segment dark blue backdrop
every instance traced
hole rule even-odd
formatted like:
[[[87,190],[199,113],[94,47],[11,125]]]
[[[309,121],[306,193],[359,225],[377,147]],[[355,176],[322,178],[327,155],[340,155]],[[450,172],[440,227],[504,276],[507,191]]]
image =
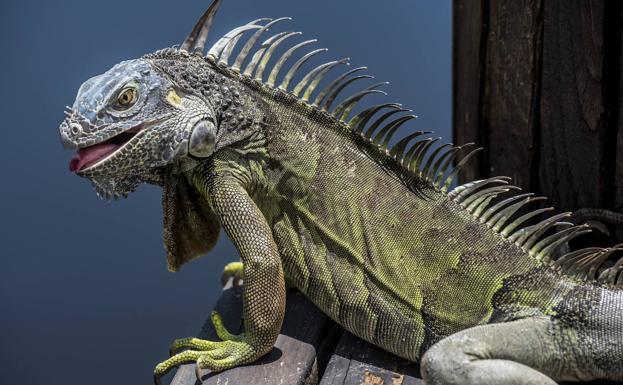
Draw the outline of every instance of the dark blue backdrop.
[[[211,255],[184,267],[178,274],[167,273],[161,238],[160,190],[146,185],[128,199],[111,204],[98,199],[89,184],[66,171],[71,154],[62,149],[57,132],[64,105],[70,105],[81,82],[118,62],[181,42],[209,0],[150,1],[107,0],[98,2],[79,0],[3,0],[0,4],[0,166],[0,237],[0,382],[22,384],[149,384],[154,364],[166,357],[169,344],[174,338],[195,334],[217,298],[220,286],[218,278],[224,262],[238,258],[230,243],[223,236]],[[448,138],[450,130],[451,48],[451,1],[348,1],[226,0],[217,18],[212,39],[233,27],[259,17],[293,16],[295,20],[291,27],[304,32],[306,37],[318,37],[332,58],[350,56],[354,65],[367,65],[379,79],[390,81],[390,98],[411,107],[421,116],[414,126],[423,129],[433,129]]]

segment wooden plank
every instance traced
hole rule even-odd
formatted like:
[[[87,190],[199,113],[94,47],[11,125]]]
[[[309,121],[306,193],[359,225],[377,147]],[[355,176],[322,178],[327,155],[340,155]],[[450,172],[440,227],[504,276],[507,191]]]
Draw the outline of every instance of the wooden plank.
[[[623,210],[623,151],[621,81],[621,34],[623,19],[621,3],[598,0],[571,2],[564,0],[516,0],[482,1],[454,0],[454,86],[454,133],[456,143],[475,140],[486,149],[479,161],[472,164],[463,180],[498,175],[510,175],[521,188],[550,197],[554,206],[561,210],[571,210],[583,207],[598,207]]]
[[[615,197],[614,208],[616,211],[623,212],[623,128],[623,76],[620,76],[621,71],[623,71],[623,38],[619,37],[619,54],[618,63],[619,69],[619,77],[617,95],[617,121],[613,123],[617,125],[616,151],[615,176]],[[619,13],[619,28],[623,28],[623,6]],[[623,239],[623,230],[619,238],[619,239]]]
[[[540,61],[543,20],[541,0],[501,0],[488,2],[488,26],[486,40],[486,49],[482,87],[483,96],[481,118],[481,128],[487,132],[480,137],[485,141],[478,143],[487,147],[488,166],[485,170],[487,176],[505,175],[513,178],[513,184],[530,190],[531,172],[538,160],[534,155],[538,149],[533,149],[535,139],[533,132],[538,129]]]
[[[481,40],[485,31],[485,26],[483,18],[483,2],[476,2],[468,0],[454,0],[453,5],[453,122],[453,134],[455,143],[460,144],[471,142],[481,145],[480,130],[481,81],[482,63],[484,56],[483,45]],[[478,168],[478,161],[474,160],[467,164],[460,176],[460,180],[474,180],[479,173]],[[483,160],[482,156],[478,159]]]
[[[614,4],[619,6],[619,10],[607,11],[618,14],[614,24],[611,28],[618,30],[618,59],[616,62],[616,68],[613,69],[619,77],[618,82],[614,83],[617,87],[613,102],[617,103],[611,107],[616,108],[616,116],[611,116],[610,125],[616,129],[616,147],[614,151],[615,160],[614,183],[613,191],[614,195],[613,210],[623,213],[623,76],[621,76],[623,61],[623,39],[621,30],[623,27],[623,7],[619,4]],[[616,238],[620,240],[623,239],[623,226],[617,226],[616,231]]]
[[[540,120],[541,128],[539,183],[542,192],[551,198],[558,209],[573,209],[581,207],[603,207],[602,193],[606,178],[602,162],[604,155],[604,108],[602,74],[603,64],[603,28],[604,2],[599,0],[578,2],[562,0],[549,0],[545,2],[544,19],[543,65]]]
[[[543,21],[542,0],[506,0],[477,2],[466,0],[454,0],[453,81],[453,111],[455,143],[474,142],[485,148],[478,159],[469,163],[461,180],[466,181],[494,175],[507,175],[513,177],[514,183],[525,188],[530,188],[531,170],[536,167],[533,162],[537,161],[534,132],[538,127],[540,60]]]
[[[419,377],[419,368],[417,364],[408,361],[397,357],[375,346],[356,337],[348,332],[344,332],[333,355],[328,364],[321,381],[319,385],[424,385],[423,381]]]
[[[202,384],[208,385],[225,384],[231,385],[264,384],[280,384],[305,385],[317,382],[317,351],[325,342],[324,337],[332,326],[332,321],[322,313],[302,295],[298,291],[290,290],[287,297],[286,314],[282,331],[277,340],[274,349],[255,363],[235,368],[219,373],[211,373],[204,371],[202,378]],[[229,288],[223,292],[215,308],[222,314],[225,324],[231,332],[242,332],[242,302],[240,289]],[[170,385],[196,385],[195,364],[188,364],[180,367]],[[198,336],[205,339],[218,340],[209,317]]]

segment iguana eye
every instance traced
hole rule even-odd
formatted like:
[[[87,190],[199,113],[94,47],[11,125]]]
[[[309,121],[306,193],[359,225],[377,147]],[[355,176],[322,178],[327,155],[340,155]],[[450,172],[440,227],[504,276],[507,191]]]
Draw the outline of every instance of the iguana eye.
[[[134,88],[130,87],[122,90],[117,97],[116,106],[121,109],[126,109],[133,105],[137,101],[138,91]]]

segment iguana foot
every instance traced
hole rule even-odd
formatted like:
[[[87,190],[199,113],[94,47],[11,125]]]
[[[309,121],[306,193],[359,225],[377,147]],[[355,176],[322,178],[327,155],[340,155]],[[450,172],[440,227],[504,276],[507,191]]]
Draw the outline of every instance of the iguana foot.
[[[235,287],[239,286],[240,283],[243,278],[243,262],[231,262],[224,267],[223,272],[221,278],[222,285],[224,286],[230,278],[233,278],[233,286]]]
[[[251,362],[259,358],[255,348],[243,338],[241,341],[211,341],[196,339],[188,339],[188,345],[194,345],[194,349],[202,349],[200,350],[187,350],[174,355],[163,362],[156,365],[154,372],[154,377],[158,379],[174,368],[182,364],[195,362],[197,366],[198,380],[200,380],[200,369],[208,369],[213,372],[217,372]]]
[[[259,358],[258,351],[246,339],[244,334],[236,335],[230,333],[223,324],[221,316],[218,312],[213,311],[211,315],[211,319],[218,336],[222,341],[210,341],[192,337],[179,339],[175,340],[170,349],[170,358],[159,364],[155,367],[154,374],[154,380],[156,385],[160,385],[159,378],[181,364],[195,362],[197,378],[200,382],[200,369],[209,369],[214,372],[220,371],[247,363]],[[175,354],[182,349],[189,349],[182,352]]]

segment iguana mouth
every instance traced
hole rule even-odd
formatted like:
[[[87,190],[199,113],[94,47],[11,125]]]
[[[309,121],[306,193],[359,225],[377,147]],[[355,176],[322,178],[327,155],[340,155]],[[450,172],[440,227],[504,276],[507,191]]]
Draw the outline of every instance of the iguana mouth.
[[[69,166],[70,172],[79,172],[103,161],[118,151],[134,137],[143,127],[143,125],[138,125],[111,138],[103,142],[79,149],[78,151],[70,161]]]

